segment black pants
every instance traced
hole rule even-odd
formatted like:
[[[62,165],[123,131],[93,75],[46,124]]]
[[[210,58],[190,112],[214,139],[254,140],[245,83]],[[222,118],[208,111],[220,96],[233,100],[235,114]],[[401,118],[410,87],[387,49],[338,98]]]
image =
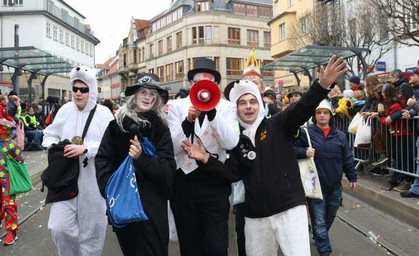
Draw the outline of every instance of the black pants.
[[[162,237],[157,230],[156,226],[150,221],[140,222],[132,223],[123,228],[114,228],[114,232],[115,232],[122,251],[125,256],[168,256],[168,235],[163,239],[167,241],[162,241]]]
[[[245,225],[245,203],[241,203],[234,206],[235,220],[236,241],[237,247],[238,256],[246,256],[245,243],[245,235],[244,231]]]
[[[228,198],[232,187],[228,184],[218,184],[204,180],[191,180],[186,175],[183,174],[174,176],[174,191],[171,206],[175,220],[179,240],[181,256],[228,256],[228,228],[229,206]]]

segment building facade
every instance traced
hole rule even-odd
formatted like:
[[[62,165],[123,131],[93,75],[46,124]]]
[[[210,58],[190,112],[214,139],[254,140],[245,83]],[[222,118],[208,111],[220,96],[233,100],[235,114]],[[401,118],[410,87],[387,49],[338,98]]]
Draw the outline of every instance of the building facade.
[[[168,89],[170,94],[174,95],[182,88],[189,88],[189,83],[186,77],[188,70],[192,69],[196,60],[203,57],[208,57],[215,61],[217,69],[222,75],[220,89],[222,89],[230,82],[241,78],[245,62],[251,48],[255,47],[256,55],[261,66],[272,61],[270,52],[271,40],[271,34],[267,22],[272,18],[272,4],[270,0],[244,1],[231,1],[203,0],[199,1],[185,0],[172,1],[170,8],[150,20],[151,28],[144,40],[134,41],[137,46],[133,49],[141,49],[141,58],[137,56],[137,60],[144,59],[143,63],[138,64],[137,74],[144,72],[149,72],[157,74],[164,86]],[[271,72],[266,72],[264,76],[265,84],[273,83]],[[130,66],[124,66],[120,58],[120,72]],[[131,45],[128,36],[127,46]],[[130,69],[128,74],[134,70]]]
[[[274,17],[269,21],[268,25],[270,26],[272,37],[272,43],[271,52],[272,58],[277,59],[286,55],[296,50],[289,41],[290,34],[295,23],[305,17],[307,13],[313,10],[316,1],[312,0],[273,0],[273,9]],[[294,75],[286,71],[274,71],[274,81],[276,86],[281,87],[290,87],[298,84]],[[308,78],[304,76],[300,76],[301,82],[301,86],[306,87],[309,82]]]
[[[120,98],[121,88],[121,80],[118,72],[119,56],[117,55],[107,60],[104,64],[99,64],[95,66],[98,70],[97,76],[98,84],[98,89],[99,91],[98,96],[98,100],[111,99],[115,100]]]
[[[61,0],[33,0],[29,1],[17,0],[1,0],[0,13],[0,48],[10,47],[14,47],[14,29],[15,25],[19,25],[19,46],[33,46],[49,53],[75,66],[82,65],[88,66],[93,68],[95,63],[95,46],[100,42],[93,34],[89,25],[84,24],[85,17],[65,2]],[[69,96],[69,82],[64,73],[62,79],[53,79],[49,78],[46,82],[46,96],[51,95],[63,97]],[[24,77],[21,77],[22,82],[20,83],[21,95],[27,94],[27,85]],[[0,80],[5,80],[10,75],[1,75]]]

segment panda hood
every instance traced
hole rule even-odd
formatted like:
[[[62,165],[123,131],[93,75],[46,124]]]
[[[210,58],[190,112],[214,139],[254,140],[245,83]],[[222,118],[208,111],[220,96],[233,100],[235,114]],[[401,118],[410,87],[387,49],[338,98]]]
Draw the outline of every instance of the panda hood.
[[[70,74],[70,83],[72,87],[74,85],[75,80],[80,80],[86,84],[89,88],[89,98],[88,102],[86,106],[83,110],[83,112],[92,110],[95,107],[96,103],[98,94],[97,87],[96,72],[94,69],[84,66],[78,66],[73,69]],[[76,108],[75,101],[74,97],[72,97],[73,103]]]

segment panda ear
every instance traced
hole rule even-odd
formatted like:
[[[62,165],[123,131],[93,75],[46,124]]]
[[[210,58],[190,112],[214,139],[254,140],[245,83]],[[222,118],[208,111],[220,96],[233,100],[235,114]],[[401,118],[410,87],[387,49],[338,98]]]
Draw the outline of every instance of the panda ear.
[[[80,69],[80,67],[78,67],[77,66],[76,71],[79,71]]]

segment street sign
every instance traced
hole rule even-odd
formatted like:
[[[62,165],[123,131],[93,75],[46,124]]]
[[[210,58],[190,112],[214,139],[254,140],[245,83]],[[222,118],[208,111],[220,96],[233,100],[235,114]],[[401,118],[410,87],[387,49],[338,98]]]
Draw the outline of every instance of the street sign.
[[[386,62],[384,61],[377,61],[376,66],[376,71],[385,72],[386,72]]]

